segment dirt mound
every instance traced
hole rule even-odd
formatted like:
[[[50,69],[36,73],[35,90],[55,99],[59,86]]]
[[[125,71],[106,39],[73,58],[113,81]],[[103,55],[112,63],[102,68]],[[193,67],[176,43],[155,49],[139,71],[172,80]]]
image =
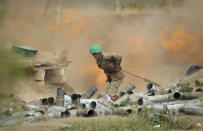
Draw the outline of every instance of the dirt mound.
[[[53,85],[47,84],[46,83],[44,84],[34,81],[31,79],[29,79],[25,78],[25,79],[21,81],[17,84],[16,83],[15,93],[14,95],[18,100],[27,102],[41,99],[47,97],[54,97],[56,96],[56,92],[57,88],[64,88],[65,91],[69,93],[73,93],[74,92],[73,88],[66,83],[61,84],[57,84]]]

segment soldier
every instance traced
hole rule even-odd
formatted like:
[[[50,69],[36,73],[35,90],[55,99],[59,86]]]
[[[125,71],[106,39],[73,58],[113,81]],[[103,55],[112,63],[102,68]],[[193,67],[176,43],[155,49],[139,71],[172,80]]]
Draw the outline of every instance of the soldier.
[[[119,86],[120,86],[123,81],[124,77],[124,74],[122,70],[120,65],[122,60],[122,56],[118,54],[114,53],[103,53],[101,47],[98,45],[92,45],[89,51],[96,60],[98,67],[104,70],[105,75],[106,73],[107,78],[106,82],[108,82],[109,83],[106,89],[106,93],[110,95],[111,96],[115,96],[117,94]]]

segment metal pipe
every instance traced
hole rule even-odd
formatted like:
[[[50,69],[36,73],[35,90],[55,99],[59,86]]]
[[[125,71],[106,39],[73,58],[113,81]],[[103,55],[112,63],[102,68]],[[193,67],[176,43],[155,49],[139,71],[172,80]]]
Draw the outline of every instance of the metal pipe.
[[[45,98],[41,99],[40,100],[40,104],[43,105],[48,105],[48,100]]]
[[[48,112],[52,112],[56,111],[57,112],[65,112],[66,108],[65,107],[57,106],[52,106],[48,108],[47,111]]]
[[[97,104],[95,101],[93,101],[90,103],[90,107],[93,109],[95,109]]]
[[[102,113],[103,111],[105,115],[107,115],[112,114],[112,110],[107,107],[104,105],[100,103],[99,102],[97,99],[81,99],[80,103],[83,104],[90,105],[90,103],[94,101],[95,103],[96,101],[96,108],[97,112],[102,110]]]
[[[70,110],[69,113],[70,111],[70,116],[73,117],[81,117],[79,116],[89,117],[96,116],[97,115],[94,109],[91,109],[89,106],[88,108],[82,109]]]
[[[184,92],[181,98],[181,99],[185,100],[189,100],[196,99],[203,97],[203,92]]]
[[[201,99],[193,99],[195,100],[190,100],[184,101],[186,100],[181,100],[171,101],[166,104],[179,104],[192,103],[197,103],[201,102]]]
[[[183,94],[179,92],[176,92],[172,94],[159,95],[153,96],[145,96],[143,97],[145,101],[145,102],[149,104],[150,103],[159,103],[173,101],[178,99],[182,99],[180,98],[184,95]]]
[[[127,91],[128,96],[129,95],[133,94],[133,91]]]
[[[84,109],[87,107],[86,104],[81,104],[81,108]]]
[[[70,111],[70,116],[73,117],[77,117],[77,111],[75,110],[70,110],[69,113]]]
[[[186,103],[184,103],[184,105],[189,106],[194,106],[203,107],[203,101],[201,100],[197,101],[193,101]]]
[[[6,121],[1,121],[0,123],[0,127],[5,127],[12,126],[17,124],[17,121],[15,120],[8,120]]]
[[[146,105],[147,108],[153,108],[163,110],[167,107],[167,109],[169,109],[170,110],[175,108],[178,109],[183,108],[181,107],[185,105],[183,104],[174,104],[170,105],[162,104],[155,104],[151,105]]]
[[[120,97],[124,95],[124,94],[131,93],[132,93],[132,90],[136,88],[134,84],[131,82],[129,83],[128,84],[128,85],[121,90],[119,94]]]
[[[180,110],[180,108],[181,108],[185,105],[182,103],[178,104],[171,104],[167,105],[167,107],[170,111],[172,109],[176,109]]]
[[[195,81],[195,82],[197,86],[203,86],[203,78],[201,78]]]
[[[139,97],[141,96],[135,94],[131,94],[130,96],[129,94],[129,99],[128,104],[132,104],[130,105],[135,104],[137,104],[137,100],[143,97]]]
[[[30,116],[26,117],[24,120],[24,124],[28,124],[40,121],[45,119],[44,115],[42,115],[38,113],[39,114],[37,114]]]
[[[96,114],[95,110],[94,110],[90,108],[86,108],[84,112],[83,116],[87,117],[91,117],[96,116]]]
[[[195,90],[197,91],[195,92],[203,92],[203,90],[201,88],[199,88]]]
[[[42,106],[29,104],[28,105],[24,105],[24,109],[25,111],[28,110],[39,110],[43,107]]]
[[[54,98],[53,97],[49,97],[47,98],[48,104],[54,104]]]
[[[32,116],[36,116],[37,117],[45,114],[45,111],[40,110],[38,111],[31,110],[31,111],[18,112],[18,116],[21,116],[19,115],[27,117]],[[12,115],[15,116],[16,116],[16,114]]]
[[[150,83],[149,84],[148,83],[146,87],[148,91],[148,93],[154,92],[158,92],[159,90],[160,89],[156,88],[154,84]]]
[[[136,93],[129,95],[132,96],[139,97],[143,97],[147,95],[147,92],[138,92],[140,93]]]
[[[119,97],[121,97],[125,95],[125,92],[120,92],[119,95]]]
[[[141,106],[145,103],[144,102],[143,98],[139,98],[137,102],[138,104],[138,108],[137,111],[139,115],[142,111],[143,106]]]
[[[101,109],[105,116],[106,115],[111,115],[113,113],[112,109],[110,109],[107,107],[97,102],[96,106],[96,110],[99,111],[101,111]]]
[[[159,94],[164,95],[165,94],[169,94],[173,92],[178,91],[178,87],[175,85],[172,86],[168,88],[164,88],[159,91]]]
[[[49,112],[48,114],[48,118],[51,119],[58,119],[62,117],[62,112]]]
[[[145,97],[145,99],[150,101],[154,103],[157,103],[166,102],[170,100],[170,95],[166,95],[168,94],[164,95],[160,95],[152,96]]]
[[[25,116],[30,116],[37,111],[33,110],[27,110],[29,111],[18,112],[12,113],[12,117],[16,117]]]
[[[140,105],[143,105],[144,101],[143,102],[143,98],[139,98],[137,102],[139,106]]]
[[[178,92],[175,92],[173,96],[174,96],[175,99],[188,100],[197,99],[203,97],[203,92],[186,92],[182,93]]]
[[[114,101],[112,101],[110,96],[108,94],[104,93],[100,93],[98,96],[98,99],[103,98],[106,102],[107,103],[112,103]]]
[[[148,83],[150,84],[147,84],[146,88],[148,89],[146,90],[151,90],[154,86],[152,83]]]
[[[70,112],[70,117],[78,117],[83,116],[85,109],[74,109],[76,110],[72,110],[68,111]]]
[[[63,88],[57,88],[57,92],[56,103],[57,106],[62,106],[63,108],[64,104],[64,92]]]
[[[134,113],[137,111],[137,107],[135,106],[129,106],[125,107],[119,107],[119,109],[123,109],[125,111],[129,114]]]
[[[200,100],[200,102],[195,104],[198,105],[196,106],[203,107],[203,100]]]
[[[97,89],[94,85],[90,87],[85,94],[82,95],[82,98],[87,99],[89,99],[96,93]]]
[[[71,96],[71,100],[72,104],[79,105],[80,105],[80,101],[81,95],[79,94],[72,94]]]
[[[187,102],[189,101],[182,101],[178,103],[174,103],[176,102],[175,100],[173,103],[169,103],[155,104],[146,105],[147,108],[154,108],[163,110],[167,108],[169,110],[175,109],[179,111],[180,110],[182,110],[182,108],[187,106],[188,107],[203,107],[203,102],[200,100],[195,100],[191,101]]]
[[[31,115],[37,117],[38,117],[42,115],[44,113],[38,112],[36,112]]]
[[[167,89],[162,89],[159,93],[159,94],[164,95],[164,94],[168,94],[172,93],[172,90],[169,88],[165,88]]]
[[[137,111],[137,107],[135,106],[128,106],[126,107],[120,107],[115,109],[114,114],[116,115],[120,115],[122,112],[122,114],[125,113],[126,115],[129,114],[136,113]]]
[[[73,103],[71,101],[71,97],[67,95],[64,95],[64,105],[67,106],[67,105]]]
[[[28,116],[32,116],[33,113],[35,113],[35,110],[31,110],[27,111],[21,112],[23,115]]]
[[[61,117],[63,118],[70,117],[70,113],[67,109],[65,112],[61,112]]]
[[[93,101],[97,102],[99,100],[97,99],[80,99],[80,103],[83,104],[89,104]]]
[[[176,104],[170,104],[166,103],[164,104],[160,104],[146,105],[147,108],[153,108],[161,110],[164,110],[167,114],[172,115],[178,115],[180,110],[181,112],[182,110],[182,109],[185,104],[184,103]]]
[[[127,103],[129,100],[129,95],[125,95],[121,97],[115,101],[114,100],[114,104],[119,105],[121,105],[123,103]]]
[[[101,109],[96,109],[97,116],[104,116],[105,114],[105,110]]]
[[[176,99],[180,99],[182,95],[180,92],[175,92],[173,95],[174,98]]]
[[[181,111],[187,114],[190,114],[203,116],[203,107],[193,106],[195,105],[189,105],[185,104],[181,109]]]

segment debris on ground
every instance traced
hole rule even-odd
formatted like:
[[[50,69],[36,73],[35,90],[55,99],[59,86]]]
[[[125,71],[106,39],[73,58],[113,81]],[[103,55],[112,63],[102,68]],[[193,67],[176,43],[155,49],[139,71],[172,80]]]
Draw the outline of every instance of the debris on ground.
[[[203,116],[203,93],[202,89],[203,77],[203,70],[198,68],[198,71],[191,73],[184,78],[180,80],[180,82],[167,88],[163,88],[152,83],[148,83],[146,87],[146,91],[134,93],[135,85],[131,82],[125,87],[118,92],[114,97],[104,93],[98,94],[98,98],[91,98],[97,91],[96,86],[92,86],[84,93],[73,93],[63,89],[63,85],[66,85],[65,80],[64,72],[64,68],[68,66],[72,62],[68,61],[64,63],[48,63],[44,61],[39,62],[35,62],[32,66],[34,74],[34,80],[43,84],[47,82],[57,87],[57,91],[56,96],[49,97],[40,99],[35,101],[16,103],[18,102],[11,102],[9,106],[7,107],[2,106],[0,111],[0,126],[2,127],[15,125],[20,124],[27,124],[49,119],[56,119],[74,117],[92,117],[96,116],[117,115],[142,114],[144,109],[149,109],[149,112],[144,112],[148,119],[154,119],[166,121],[169,121],[173,123],[177,122],[174,116],[178,116],[181,112],[190,115],[194,115]],[[159,128],[162,123],[158,122],[152,123],[155,128]],[[184,128],[186,129],[190,129],[194,127],[194,122]],[[23,108],[14,113],[13,108]],[[163,112],[153,112],[153,109],[161,110]],[[201,127],[201,123],[198,123],[197,126]]]

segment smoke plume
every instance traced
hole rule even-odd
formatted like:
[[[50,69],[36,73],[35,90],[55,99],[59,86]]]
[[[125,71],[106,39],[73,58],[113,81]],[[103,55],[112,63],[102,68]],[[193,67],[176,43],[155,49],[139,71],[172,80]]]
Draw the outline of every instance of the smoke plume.
[[[45,12],[47,1],[40,1],[14,0],[8,3],[9,9],[1,31],[1,34],[7,38],[6,44],[10,45],[15,44],[30,46],[39,50],[39,52],[50,52],[50,58],[55,57],[65,56],[73,62],[66,70],[67,82],[77,91],[83,92],[93,84],[99,88],[99,92],[104,91],[107,85],[105,76],[102,70],[98,69],[95,61],[89,52],[89,49],[92,44],[99,44],[103,48],[104,52],[113,52],[122,54],[123,58],[122,63],[122,68],[136,74],[158,82],[163,85],[170,85],[176,83],[184,74],[189,66],[194,64],[199,65],[203,65],[202,56],[202,39],[201,37],[203,24],[202,20],[203,2],[199,0],[190,1],[189,0],[178,6],[164,7],[158,7],[144,8],[141,10],[137,9],[128,11],[124,11],[119,14],[112,10],[113,5],[109,6],[105,3],[100,2],[82,5],[82,3],[74,3],[72,0],[72,5],[66,2],[62,3],[50,2],[49,7]],[[126,74],[125,80],[121,87],[122,88],[129,82],[134,82],[138,90],[144,90],[146,84],[141,80]],[[46,12],[45,16],[42,15]]]

